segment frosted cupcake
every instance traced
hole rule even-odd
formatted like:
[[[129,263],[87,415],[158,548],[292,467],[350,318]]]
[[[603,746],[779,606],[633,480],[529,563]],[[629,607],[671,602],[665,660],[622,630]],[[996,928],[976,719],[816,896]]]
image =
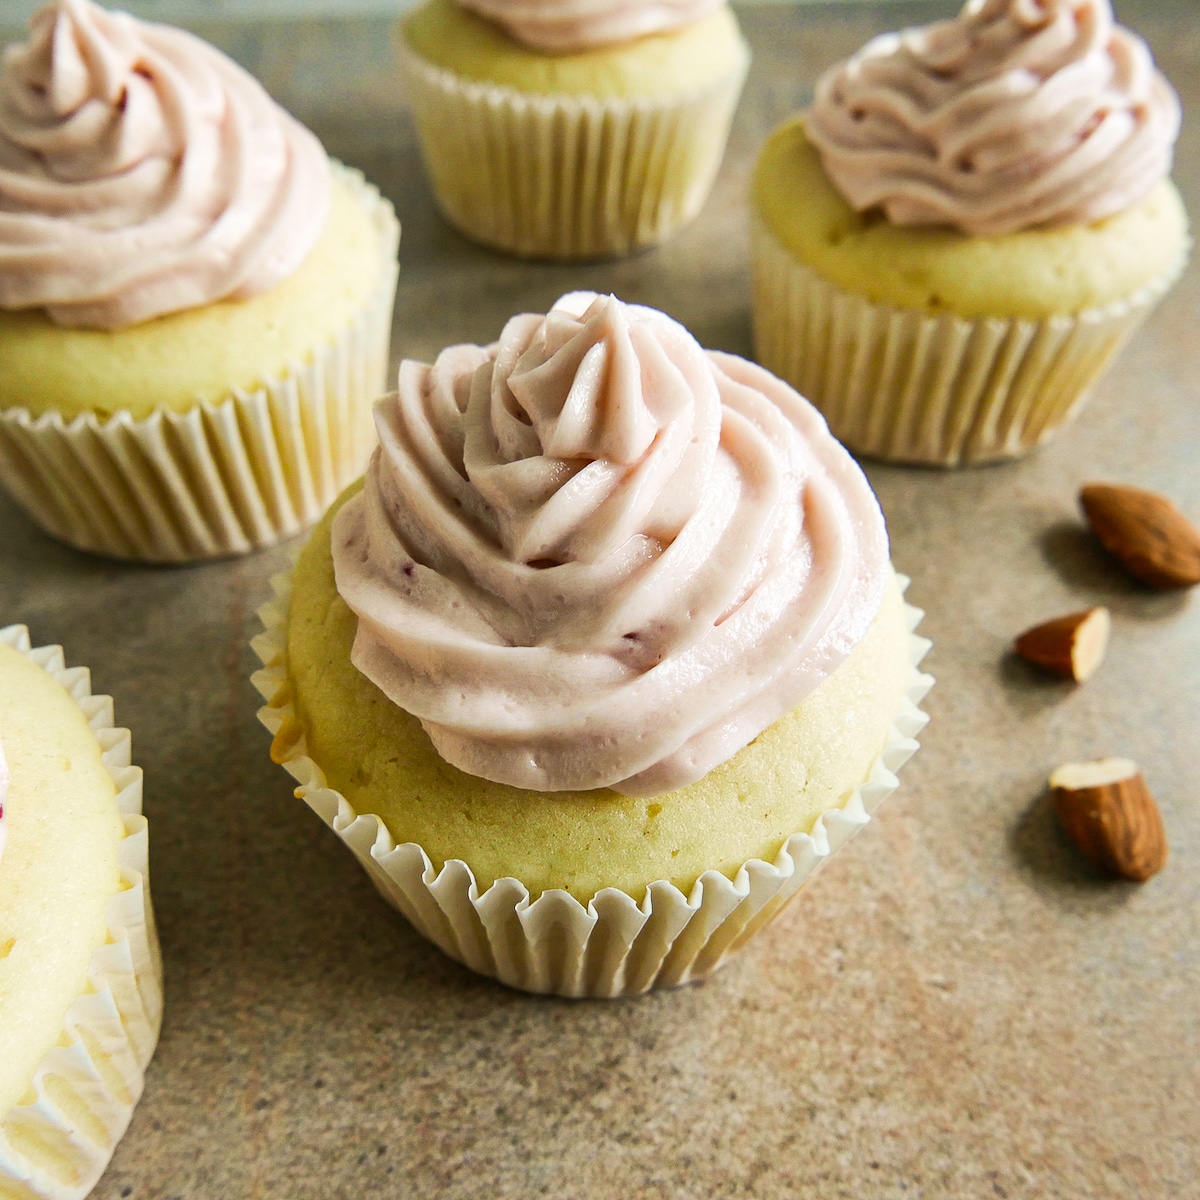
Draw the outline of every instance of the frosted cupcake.
[[[0,68],[0,479],[45,530],[81,548],[121,557],[175,562],[243,552],[295,533],[319,517],[347,482],[361,473],[373,442],[369,405],[385,384],[399,230],[390,206],[356,173],[330,161],[314,137],[276,105],[250,76],[219,52],[183,31],[104,11],[85,0],[56,0],[32,18],[28,43],[6,48]]]
[[[1178,194],[1168,178],[1180,117],[1178,101],[1139,38],[1114,24],[1108,0],[971,0],[956,19],[877,39],[820,78],[812,110],[777,129],[761,152],[754,183],[755,336],[759,360],[803,391],[824,412],[835,434],[857,452],[884,458],[946,466],[1015,456],[1030,450],[1072,418],[1112,359],[1182,270],[1188,247],[1187,220]]]
[[[699,212],[717,174],[750,54],[725,0],[429,0],[400,27],[400,55],[419,136],[436,198],[447,220],[467,236],[495,248],[526,257],[581,259],[617,255],[662,241]]]
[[[376,407],[380,444],[366,477],[320,525],[265,617],[258,683],[275,755],[301,783],[300,793],[349,844],[387,896],[436,944],[471,967],[518,987],[571,995],[616,995],[702,978],[780,907],[890,790],[924,720],[915,704],[930,682],[915,669],[924,647],[890,566],[884,521],[864,476],[803,398],[753,363],[703,350],[685,329],[659,312],[588,294],[570,294],[546,314],[514,317],[493,347],[451,346],[432,365],[404,362],[397,392]]]
[[[59,647],[32,649],[24,626],[0,628],[0,1194],[28,1199],[79,1200],[94,1187],[126,1129],[158,1037],[162,1004],[161,971],[149,895],[146,822],[141,815],[141,771],[130,765],[130,734],[113,726],[111,700],[90,694],[87,670],[65,668]]]

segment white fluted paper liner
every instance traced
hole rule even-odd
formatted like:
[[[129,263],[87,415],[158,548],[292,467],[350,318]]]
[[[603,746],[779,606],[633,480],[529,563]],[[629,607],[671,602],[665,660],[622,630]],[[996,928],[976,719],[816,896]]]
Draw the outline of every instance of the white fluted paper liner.
[[[810,832],[791,836],[771,863],[753,858],[731,879],[718,871],[706,871],[686,895],[665,879],[651,883],[641,901],[616,888],[601,889],[586,906],[564,890],[548,890],[535,899],[518,879],[505,877],[481,892],[467,863],[449,859],[438,872],[421,845],[397,844],[377,816],[357,813],[344,796],[329,787],[321,768],[307,755],[304,736],[296,719],[287,675],[286,630],[292,578],[290,572],[272,580],[277,598],[259,610],[265,629],[252,643],[264,666],[252,680],[267,702],[257,715],[275,738],[271,753],[300,784],[296,792],[348,846],[383,895],[423,935],[451,957],[478,972],[525,991],[573,997],[616,997],[703,980],[778,912],[837,850],[869,820],[870,813],[898,786],[897,771],[918,748],[916,736],[929,719],[917,706],[934,681],[918,668],[931,643],[913,632],[923,613],[906,604],[911,642],[911,674],[903,706],[866,781],[841,806],[821,813]]]
[[[823,413],[834,435],[857,454],[886,460],[947,467],[1018,457],[1045,441],[1075,416],[1110,362],[1182,272],[1187,254],[1169,271],[1127,299],[1072,315],[1041,319],[963,318],[951,313],[935,315],[873,303],[864,296],[844,291],[795,258],[756,214],[753,227],[754,337],[758,362],[793,385]]]
[[[387,389],[389,343],[396,282],[399,227],[392,207],[359,173],[335,164],[338,177],[354,189],[378,230],[380,275],[362,310],[329,344],[314,348],[310,361],[293,363],[287,373],[251,391],[236,389],[219,402],[201,402],[180,413],[163,407],[139,420],[126,409],[107,417],[84,413],[68,421],[55,412],[34,417],[24,408],[0,409],[0,480],[37,524],[54,536],[81,549],[113,557],[167,563],[225,557],[268,546],[302,531],[321,517],[338,494],[362,472],[375,441],[371,403]]]
[[[107,940],[93,955],[88,973],[89,989],[69,1008],[59,1042],[43,1059],[22,1102],[0,1115],[0,1195],[27,1200],[82,1200],[98,1181],[126,1128],[143,1088],[144,1072],[157,1044],[162,1012],[162,968],[149,891],[147,822],[142,814],[142,771],[130,762],[130,731],[114,727],[112,699],[91,694],[89,671],[83,667],[65,668],[61,646],[32,648],[26,626],[0,627],[0,642],[13,647],[50,674],[74,698],[100,744],[103,762],[113,779],[126,834],[119,851],[121,889],[109,903]]]
[[[400,36],[399,55],[407,93],[436,199],[448,221],[471,239],[518,256],[567,260],[614,256],[660,242],[697,215],[708,196],[723,155],[732,118],[749,65],[749,52],[730,75],[693,94],[639,99],[527,94],[508,87],[468,81],[433,65],[412,51]]]

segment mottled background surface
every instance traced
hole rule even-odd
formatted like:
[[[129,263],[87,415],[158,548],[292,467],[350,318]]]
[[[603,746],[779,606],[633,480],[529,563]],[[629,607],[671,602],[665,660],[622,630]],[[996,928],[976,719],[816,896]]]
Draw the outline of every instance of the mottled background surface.
[[[82,556],[49,541],[0,498],[0,620],[28,622],[37,642],[61,642],[115,701],[145,772],[155,891],[167,971],[167,1019],[143,1100],[96,1196],[220,1200],[392,1197],[751,1198],[1200,1198],[1200,596],[1144,593],[1112,566],[1081,528],[1073,496],[1084,479],[1120,480],[1164,490],[1200,519],[1200,271],[1192,269],[1061,441],[1022,463],[950,474],[871,466],[912,600],[928,609],[933,720],[899,792],[794,907],[709,985],[624,1003],[532,999],[471,976],[426,945],[375,894],[363,873],[271,764],[249,681],[254,614],[288,551],[189,569],[132,568]],[[757,57],[720,184],[702,217],[668,246],[625,262],[576,269],[511,263],[466,244],[435,216],[392,70],[387,20],[199,23],[195,27],[244,62],[344,160],[364,169],[396,203],[405,226],[394,352],[427,358],[450,340],[491,340],[512,311],[542,308],[568,288],[602,288],[668,309],[710,346],[749,353],[746,184],[754,150],[772,125],[806,100],[816,71],[878,30],[954,8],[952,4],[746,10],[743,18]],[[1160,800],[1173,852],[1167,870],[1143,887],[1105,882],[1081,861],[1054,824],[1042,781],[1061,760],[1108,752],[1137,757]],[[1033,621],[1102,601],[1115,612],[1111,658],[1085,689],[1047,681],[1005,654],[1011,637]],[[1200,27],[1191,4],[1130,0],[1119,11],[1146,34],[1191,112],[1200,112]],[[1200,211],[1200,131],[1186,125],[1177,176],[1194,213]]]

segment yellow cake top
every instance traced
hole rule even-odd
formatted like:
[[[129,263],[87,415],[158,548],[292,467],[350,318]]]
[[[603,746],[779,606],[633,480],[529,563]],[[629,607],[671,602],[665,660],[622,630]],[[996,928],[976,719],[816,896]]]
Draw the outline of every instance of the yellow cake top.
[[[118,851],[125,829],[117,808],[115,783],[101,759],[101,748],[74,700],[48,673],[14,649],[0,643],[0,735],[11,777],[5,804],[8,840],[0,866],[0,1116],[23,1099],[39,1063],[60,1037],[70,1005],[86,990],[91,957],[106,939],[108,904],[120,888]]]
[[[58,327],[41,312],[0,312],[0,409],[23,406],[35,415],[54,410],[67,419],[87,411],[104,416],[127,408],[135,418],[144,418],[160,406],[184,412],[199,400],[220,401],[236,386],[249,391],[266,379],[283,375],[291,362],[305,361],[315,348],[329,342],[358,312],[383,273],[378,232],[344,173],[335,173],[329,220],[315,248],[296,272],[267,292],[243,301],[220,301],[114,331]]]
[[[864,783],[902,705],[910,679],[910,642],[902,599],[892,580],[873,626],[834,673],[799,706],[698,782],[651,798],[626,796],[604,788],[575,792],[535,792],[492,782],[464,772],[442,760],[417,719],[395,704],[352,664],[350,654],[358,622],[336,588],[329,533],[338,509],[359,487],[349,489],[317,528],[296,566],[288,625],[288,670],[292,699],[311,756],[329,781],[359,813],[379,816],[398,843],[412,841],[424,847],[438,869],[451,857],[468,862],[482,891],[499,877],[518,877],[534,895],[560,887],[585,903],[602,887],[617,887],[640,899],[648,882],[666,878],[686,894],[705,869],[734,874],[750,858],[773,859],[790,835],[809,831],[821,812],[843,805],[855,788]]]
[[[827,176],[818,153],[806,136],[803,115],[778,127],[763,147],[754,175],[754,201],[759,216],[788,251],[836,285],[877,303],[932,312],[950,311],[964,317],[1040,318],[1075,313],[1126,299],[1171,269],[1187,250],[1187,219],[1180,197],[1169,180],[1162,180],[1146,198],[1120,214],[1094,223],[989,236],[972,236],[947,228],[907,228],[892,224],[879,213],[856,213]]]

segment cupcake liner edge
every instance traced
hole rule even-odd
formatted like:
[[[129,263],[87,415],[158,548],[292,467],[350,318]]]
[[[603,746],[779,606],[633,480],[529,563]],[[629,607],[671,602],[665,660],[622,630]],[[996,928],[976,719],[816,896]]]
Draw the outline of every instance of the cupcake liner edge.
[[[449,223],[474,241],[521,257],[581,261],[616,256],[662,241],[697,214],[707,198],[724,153],[733,112],[749,67],[749,51],[729,73],[690,94],[629,98],[524,93],[502,85],[466,80],[427,61],[402,41],[397,54],[436,202]]]
[[[780,909],[869,818],[871,814],[900,784],[896,773],[918,747],[915,736],[929,720],[918,706],[934,681],[918,667],[931,643],[911,632],[923,613],[905,602],[912,662],[904,702],[867,779],[843,803],[820,814],[810,832],[791,835],[770,864],[758,858],[745,861],[733,878],[712,869],[701,874],[687,896],[667,880],[652,881],[639,901],[618,888],[603,888],[585,905],[565,891],[549,890],[534,898],[519,880],[506,876],[481,892],[468,864],[449,859],[438,872],[424,849],[415,843],[397,844],[378,816],[358,813],[344,796],[330,787],[319,765],[308,756],[304,735],[295,715],[288,682],[285,638],[291,571],[271,580],[277,597],[258,610],[265,629],[252,643],[263,666],[251,679],[267,703],[258,711],[259,720],[272,734],[272,756],[297,782],[296,792],[346,844],[385,898],[426,938],[467,967],[521,990],[573,997],[614,997],[702,980]],[[910,581],[897,575],[902,592]]]
[[[885,461],[948,467],[1020,457],[1048,439],[1075,417],[1108,365],[1181,274],[1189,257],[1190,242],[1167,270],[1129,296],[1073,315],[1063,314],[1042,318],[965,318],[951,312],[935,314],[878,303],[839,287],[791,254],[757,211],[751,219],[755,358],[810,399],[825,416],[834,435],[856,453]]]

